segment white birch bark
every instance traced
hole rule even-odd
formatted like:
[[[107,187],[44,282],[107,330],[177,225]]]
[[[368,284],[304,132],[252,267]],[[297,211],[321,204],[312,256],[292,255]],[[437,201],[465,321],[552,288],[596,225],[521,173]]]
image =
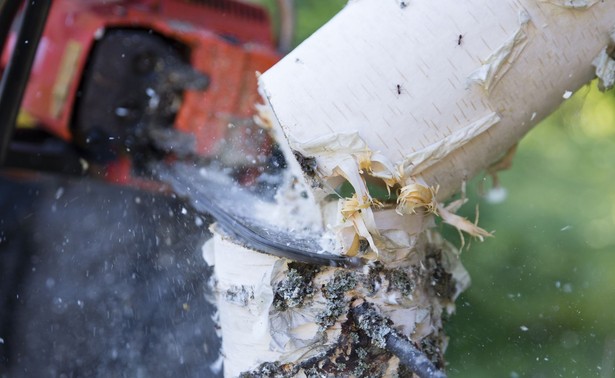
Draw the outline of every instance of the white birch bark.
[[[404,9],[395,1],[358,0],[350,2],[342,12],[260,78],[268,99],[293,148],[300,150],[303,144],[334,134],[358,132],[371,150],[382,152],[391,162],[405,164],[408,176],[420,175],[429,183],[438,183],[441,187],[439,198],[445,198],[458,190],[463,179],[472,176],[492,162],[515,143],[532,127],[556,108],[567,91],[574,91],[594,77],[596,71],[591,62],[610,41],[615,3],[608,1],[581,2],[524,0],[408,1]],[[449,147],[452,138],[461,141]]]
[[[259,376],[290,375],[389,376],[408,374],[373,329],[361,326],[361,317],[352,309],[367,302],[376,312],[393,321],[393,330],[413,341],[440,368],[447,339],[442,330],[442,316],[453,311],[455,298],[470,282],[454,247],[442,240],[432,228],[437,216],[480,239],[489,233],[453,214],[458,203],[445,207],[442,202],[460,189],[464,181],[491,165],[572,92],[593,78],[597,69],[591,64],[611,42],[611,29],[615,22],[615,3],[611,0],[465,0],[352,0],[343,11],[260,78],[260,84],[273,114],[269,121],[284,131],[279,136],[291,159],[293,149],[314,163],[305,183],[311,204],[277,219],[310,219],[302,227],[316,228],[333,242],[325,247],[329,252],[364,258],[365,268],[354,270],[308,266],[251,251],[216,232],[207,252],[216,272],[226,376],[236,376],[245,371]],[[380,203],[371,196],[367,183],[399,191],[398,204]],[[331,199],[334,187],[347,180],[357,193],[353,198]],[[612,60],[603,53],[598,62],[603,77],[612,77]],[[302,190],[299,163],[293,161],[291,179],[297,192]],[[289,198],[290,189],[280,197]]]

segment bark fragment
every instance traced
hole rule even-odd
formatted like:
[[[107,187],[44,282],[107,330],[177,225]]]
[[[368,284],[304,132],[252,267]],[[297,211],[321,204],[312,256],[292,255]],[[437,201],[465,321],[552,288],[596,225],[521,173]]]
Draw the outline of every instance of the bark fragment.
[[[491,91],[521,53],[526,46],[528,37],[527,30],[528,25],[531,19],[528,13],[524,10],[519,13],[519,27],[517,31],[488,57],[484,61],[483,65],[471,73],[468,77],[468,86],[473,83],[481,85],[488,94]]]
[[[606,91],[612,88],[615,84],[615,60],[611,56],[613,49],[611,48],[605,47],[595,59],[592,63],[593,66],[596,67],[596,75],[599,79],[598,86],[601,91]]]

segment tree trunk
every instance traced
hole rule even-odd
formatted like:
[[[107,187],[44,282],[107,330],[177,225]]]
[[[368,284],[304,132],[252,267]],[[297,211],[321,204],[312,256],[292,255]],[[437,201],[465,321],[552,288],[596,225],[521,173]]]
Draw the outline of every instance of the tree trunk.
[[[362,260],[361,268],[349,269],[306,264],[267,255],[246,248],[217,230],[205,253],[215,269],[226,376],[408,376],[441,377],[446,338],[442,328],[443,319],[454,311],[454,300],[470,281],[459,260],[459,251],[432,229],[438,217],[468,234],[482,239],[490,234],[475,224],[454,214],[464,199],[444,205],[443,201],[462,188],[464,182],[482,170],[494,171],[506,165],[506,154],[530,128],[554,110],[562,100],[595,76],[594,59],[604,52],[596,64],[603,79],[612,76],[613,61],[607,54],[615,11],[615,2],[592,0],[475,0],[471,1],[352,0],[343,11],[259,79],[268,106],[262,108],[261,120],[275,131],[289,162],[287,182],[273,207],[261,210],[279,227],[320,232],[324,251]]]

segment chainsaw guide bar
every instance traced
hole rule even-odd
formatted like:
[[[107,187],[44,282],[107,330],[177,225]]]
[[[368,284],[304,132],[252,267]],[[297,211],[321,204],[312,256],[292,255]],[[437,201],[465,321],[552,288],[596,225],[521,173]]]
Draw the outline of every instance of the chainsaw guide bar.
[[[158,165],[153,171],[159,180],[171,186],[175,194],[187,200],[192,207],[198,212],[211,215],[227,236],[256,251],[305,263],[326,266],[349,268],[356,268],[364,265],[363,260],[359,258],[352,258],[331,254],[323,250],[319,242],[320,235],[312,232],[300,232],[269,224],[260,219],[249,216],[257,211],[254,204],[264,200],[256,194],[242,188],[228,180],[218,179],[224,175],[210,166],[206,169],[215,171],[204,173],[205,168],[176,163],[171,166],[167,165]]]

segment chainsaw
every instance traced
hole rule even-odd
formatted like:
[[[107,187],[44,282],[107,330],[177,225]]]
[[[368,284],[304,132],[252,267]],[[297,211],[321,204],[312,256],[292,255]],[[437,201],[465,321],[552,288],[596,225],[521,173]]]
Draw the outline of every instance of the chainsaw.
[[[16,130],[9,119],[2,120],[5,166],[76,173],[101,175],[108,181],[125,184],[144,175],[145,163],[153,158],[159,159],[165,156],[193,154],[205,159],[215,159],[224,165],[239,170],[246,180],[262,167],[271,151],[272,143],[253,121],[254,105],[258,100],[255,72],[263,72],[279,60],[281,55],[276,48],[267,11],[260,7],[232,0],[160,0],[84,1],[61,0],[53,2],[37,1],[22,8],[19,1],[2,1],[2,24],[0,37],[5,41],[0,68],[7,75],[4,90],[15,102],[18,89],[16,71],[23,68],[25,59],[18,60],[28,47],[34,55],[30,75],[20,83],[24,92]],[[41,42],[32,44],[38,32]]]
[[[4,167],[100,177],[108,182],[156,190],[167,189],[186,198],[198,211],[212,215],[231,236],[258,251],[321,265],[354,266],[359,262],[319,251],[317,235],[299,238],[287,230],[269,230],[246,212],[240,213],[229,210],[240,197],[248,204],[276,190],[269,183],[257,191],[259,178],[285,168],[284,158],[267,132],[253,121],[259,97],[255,72],[264,72],[281,58],[272,37],[270,20],[264,8],[232,0],[95,0],[85,1],[59,0],[26,2],[6,1],[0,3],[0,67],[3,77],[0,93],[0,162]],[[205,165],[226,172],[239,189],[230,197],[228,189],[201,175],[194,169]],[[280,10],[288,14],[288,0],[280,0]],[[289,31],[288,20],[280,27]],[[282,36],[287,46],[290,37]]]

